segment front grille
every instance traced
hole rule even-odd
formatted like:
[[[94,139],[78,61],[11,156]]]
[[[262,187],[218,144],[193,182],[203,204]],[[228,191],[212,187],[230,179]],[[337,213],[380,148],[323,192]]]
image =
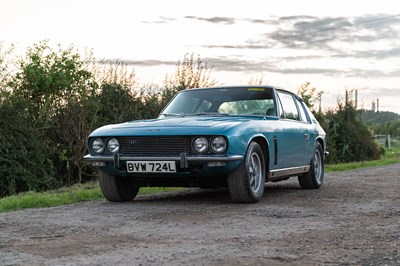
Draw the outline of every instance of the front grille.
[[[191,150],[191,138],[187,136],[166,136],[162,137],[158,136],[159,137],[122,137],[118,138],[121,146],[120,150],[123,154],[128,155],[138,156],[165,155],[173,155],[177,156],[183,152],[189,153]]]

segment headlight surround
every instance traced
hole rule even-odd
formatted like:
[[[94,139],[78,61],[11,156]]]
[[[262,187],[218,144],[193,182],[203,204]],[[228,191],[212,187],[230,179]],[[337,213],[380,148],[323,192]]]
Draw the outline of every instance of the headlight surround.
[[[99,154],[103,153],[105,146],[104,148],[104,143],[102,139],[101,138],[98,138],[94,139],[91,143],[91,148],[94,153]]]
[[[212,151],[216,153],[221,153],[225,152],[227,145],[226,141],[223,137],[219,136],[215,137],[213,137],[210,142],[210,146]]]
[[[119,151],[120,147],[120,145],[117,139],[116,138],[112,138],[107,141],[107,151],[111,153],[117,153]]]
[[[193,142],[193,149],[198,153],[205,153],[208,149],[208,140],[204,137],[197,137]]]

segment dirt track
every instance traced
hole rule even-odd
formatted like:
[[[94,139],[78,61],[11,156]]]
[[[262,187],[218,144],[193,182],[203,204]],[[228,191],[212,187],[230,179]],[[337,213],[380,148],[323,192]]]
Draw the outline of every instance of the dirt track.
[[[326,174],[323,187],[318,190],[301,190],[295,178],[285,182],[267,185],[263,200],[256,204],[234,204],[229,202],[229,193],[225,190],[203,190],[197,189],[155,196],[143,196],[130,203],[118,204],[101,201],[51,208],[26,210],[0,214],[0,265],[184,265],[302,265],[307,264],[354,265],[400,265],[400,164],[390,166],[338,173]]]

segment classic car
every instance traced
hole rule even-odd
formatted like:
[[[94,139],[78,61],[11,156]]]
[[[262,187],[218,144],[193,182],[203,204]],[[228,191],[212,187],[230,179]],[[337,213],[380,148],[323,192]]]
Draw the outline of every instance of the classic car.
[[[297,175],[300,187],[306,189],[317,189],[322,185],[324,176],[324,161],[326,153],[325,133],[309,109],[300,97],[289,91],[273,86],[239,86],[190,89],[181,91],[173,98],[156,119],[135,121],[104,126],[92,132],[88,138],[88,154],[84,159],[99,167],[99,181],[102,192],[107,200],[116,202],[133,200],[142,186],[172,186],[210,188],[215,187],[227,187],[232,201],[246,203],[257,202],[262,198],[266,182],[284,180]]]

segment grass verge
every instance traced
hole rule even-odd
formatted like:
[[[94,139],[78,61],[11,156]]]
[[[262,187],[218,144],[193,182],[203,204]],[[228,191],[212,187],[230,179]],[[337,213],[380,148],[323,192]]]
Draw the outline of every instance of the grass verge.
[[[10,196],[0,199],[0,212],[14,211],[19,209],[32,208],[51,207],[70,204],[87,201],[103,200],[104,198],[97,182],[93,182],[95,181],[82,184],[78,184],[68,187],[46,192],[31,192],[21,193],[17,195]],[[140,189],[139,194],[151,194],[175,191],[182,188],[171,188],[157,187],[151,188],[145,187]]]
[[[69,187],[62,188],[57,190],[46,192],[29,192],[7,197],[0,199],[0,212],[13,211],[26,208],[51,207],[87,201],[102,200],[104,199],[99,187],[98,182],[90,182],[83,184],[79,184]],[[361,162],[330,165],[325,165],[325,171],[328,172],[343,171],[375,166],[382,166],[396,163],[400,163],[400,148],[396,148],[387,151],[383,159],[375,161],[369,161]],[[182,188],[146,188],[140,188],[139,194],[150,194],[174,191]]]
[[[389,150],[386,150],[385,154],[381,160],[367,161],[358,162],[346,163],[331,165],[326,164],[325,167],[325,172],[329,172],[344,171],[357,169],[362,168],[370,167],[383,166],[391,164],[400,163],[400,147],[396,147]]]
[[[332,165],[325,165],[325,172],[331,172],[344,171],[357,169],[362,168],[378,166],[383,166],[398,163],[400,163],[400,159],[389,159],[391,160],[386,160],[368,161],[351,163],[347,163]]]

